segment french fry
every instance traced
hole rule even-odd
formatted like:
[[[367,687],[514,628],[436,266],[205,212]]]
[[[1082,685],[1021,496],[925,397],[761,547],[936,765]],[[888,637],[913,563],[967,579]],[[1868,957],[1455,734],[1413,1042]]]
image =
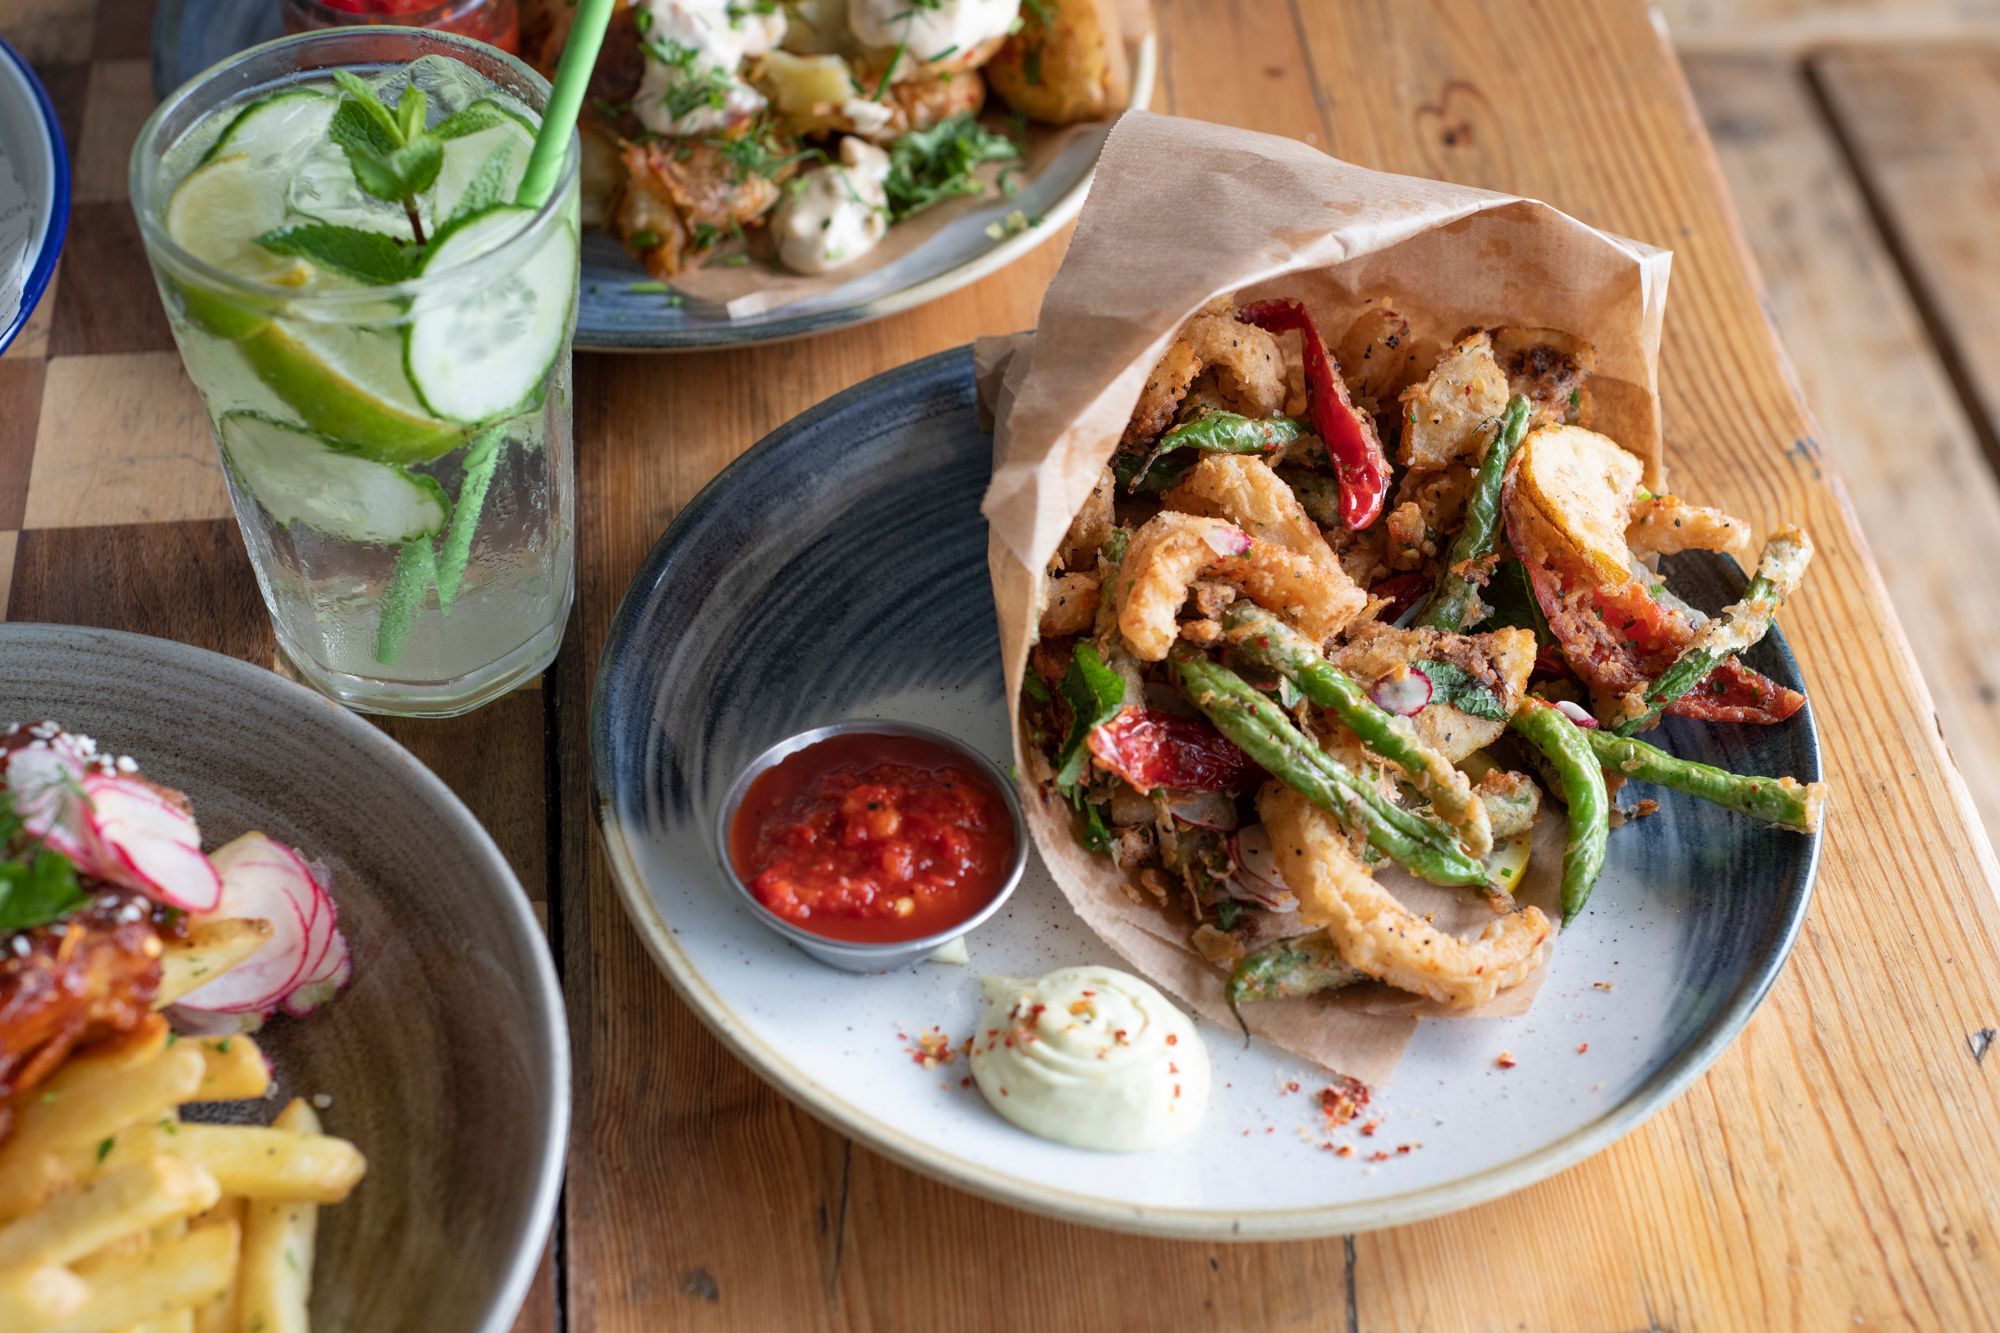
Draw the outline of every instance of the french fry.
[[[204,1059],[204,1073],[195,1100],[204,1101],[238,1100],[264,1097],[271,1083],[271,1070],[269,1062],[255,1042],[248,1036],[237,1036],[201,1039],[194,1044]]]
[[[186,1217],[216,1204],[221,1192],[214,1178],[205,1170],[174,1156],[157,1156],[116,1169],[55,1197],[48,1205],[0,1228],[0,1268],[73,1262],[114,1243],[171,1220]]]
[[[83,1306],[88,1290],[86,1282],[60,1265],[44,1264],[31,1267],[0,1270],[0,1329],[37,1329],[73,1315]]]
[[[193,1309],[193,1333],[240,1333],[240,1295],[242,1288],[242,1271],[240,1265],[240,1226],[246,1210],[246,1202],[240,1198],[225,1196],[218,1204],[194,1220],[193,1227],[227,1225],[239,1228],[237,1279],[228,1288],[213,1299],[202,1302]]]
[[[156,1010],[173,1004],[186,995],[249,958],[273,933],[270,923],[260,920],[235,918],[204,921],[192,925],[185,940],[166,943],[161,959],[161,977],[154,1004]]]
[[[169,1048],[152,1061],[128,1069],[102,1066],[83,1071],[73,1080],[67,1067],[51,1080],[41,1097],[31,1097],[19,1112],[11,1139],[0,1153],[0,1215],[14,1216],[46,1199],[52,1179],[48,1157],[75,1159],[78,1153],[94,1155],[101,1163],[115,1144],[119,1132],[139,1121],[157,1119],[179,1104],[192,1098],[199,1086],[205,1065],[200,1052],[191,1048]]]
[[[262,1329],[267,1333],[309,1333],[308,1309],[319,1207],[315,1203],[253,1199],[246,1204],[239,1282],[241,1307],[239,1327]],[[320,1119],[304,1101],[295,1098],[274,1121],[272,1131],[319,1138]]]
[[[166,1317],[126,1326],[120,1333],[194,1333],[195,1317],[192,1309],[185,1309]]]
[[[186,1237],[104,1261],[80,1265],[89,1290],[80,1309],[46,1328],[48,1333],[103,1333],[190,1310],[226,1291],[235,1278],[239,1235],[234,1223],[191,1229]]]
[[[352,1144],[330,1136],[296,1134],[282,1129],[227,1125],[188,1124],[171,1121],[137,1126],[118,1134],[105,1159],[107,1167],[167,1152],[202,1166],[215,1177],[223,1193],[258,1200],[338,1203],[345,1199],[365,1173],[366,1160]]]

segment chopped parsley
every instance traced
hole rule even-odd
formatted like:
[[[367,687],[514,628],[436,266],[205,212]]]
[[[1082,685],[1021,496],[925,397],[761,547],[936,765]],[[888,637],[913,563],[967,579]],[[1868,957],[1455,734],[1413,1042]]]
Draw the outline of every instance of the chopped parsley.
[[[946,118],[930,129],[913,131],[896,140],[889,148],[891,167],[885,182],[891,220],[897,222],[947,199],[980,194],[987,188],[975,173],[985,163],[1018,161],[1021,152],[1013,140],[984,126],[968,111]]]
[[[641,36],[646,54],[679,75],[659,100],[670,119],[677,121],[700,109],[723,110],[737,81],[731,72],[718,66],[701,64],[701,51],[672,39],[661,40]],[[642,35],[651,24],[641,26]]]

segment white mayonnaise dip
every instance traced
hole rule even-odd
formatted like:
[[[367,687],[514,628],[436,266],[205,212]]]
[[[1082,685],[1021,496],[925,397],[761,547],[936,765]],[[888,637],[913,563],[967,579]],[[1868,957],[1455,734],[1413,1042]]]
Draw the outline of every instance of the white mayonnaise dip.
[[[852,135],[841,140],[841,162],[814,167],[789,185],[769,224],[783,264],[798,273],[822,273],[836,269],[876,247],[889,226],[884,182],[891,162],[886,152]]]
[[[738,76],[743,60],[771,51],[784,37],[786,19],[783,8],[773,5],[767,13],[753,0],[641,0],[633,6],[649,17],[640,19],[646,60],[641,86],[633,101],[633,110],[651,132],[669,137],[711,133],[756,114],[767,104],[763,95]],[[719,107],[704,96],[674,115],[676,95],[693,98],[687,89],[705,89],[711,82],[721,95]]]
[[[850,0],[848,11],[849,28],[863,46],[887,51],[902,44],[911,59],[909,69],[920,68],[922,63],[942,59],[1008,33],[1020,13],[1020,0],[936,0],[935,4],[920,7],[909,0]]]
[[[987,1100],[1005,1119],[1034,1134],[1072,1146],[1107,1151],[1135,1151],[1161,1147],[1195,1130],[1205,1110],[1211,1084],[1206,1051],[1189,1018],[1148,982],[1103,965],[1061,968],[1035,980],[989,976],[983,983],[989,1006],[972,1042],[970,1070]]]

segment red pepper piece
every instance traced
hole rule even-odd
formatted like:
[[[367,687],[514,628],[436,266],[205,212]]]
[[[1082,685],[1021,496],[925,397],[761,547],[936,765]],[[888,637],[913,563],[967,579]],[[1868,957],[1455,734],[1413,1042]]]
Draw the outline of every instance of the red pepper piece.
[[[1606,694],[1621,695],[1643,687],[1658,677],[1692,638],[1696,629],[1684,614],[1659,602],[1637,579],[1617,588],[1598,585],[1572,561],[1562,561],[1562,551],[1544,547],[1527,526],[1509,519],[1509,538],[1522,558],[1535,597],[1569,665],[1583,680]],[[1806,697],[1731,658],[1718,665],[1698,686],[1668,708],[1669,714],[1705,720],[1761,724],[1781,723],[1799,710]]]
[[[1247,754],[1203,719],[1138,708],[1125,708],[1110,721],[1092,730],[1087,740],[1089,750],[1102,765],[1143,793],[1162,787],[1184,790],[1238,791],[1260,779],[1262,771]]]
[[[1348,530],[1362,531],[1378,519],[1384,507],[1389,471],[1386,457],[1372,421],[1354,408],[1345,386],[1308,311],[1297,301],[1274,299],[1252,303],[1238,311],[1238,319],[1274,333],[1297,330],[1300,334],[1311,422],[1327,448],[1341,486],[1341,518]]]

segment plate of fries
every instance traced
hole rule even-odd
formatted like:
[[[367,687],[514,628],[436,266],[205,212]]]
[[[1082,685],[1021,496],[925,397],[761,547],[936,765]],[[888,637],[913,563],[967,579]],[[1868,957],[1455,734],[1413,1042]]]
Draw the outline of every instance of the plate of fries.
[[[194,648],[109,631],[0,624],[0,723],[23,721],[0,745],[0,1250],[0,1330],[291,1333],[311,1329],[505,1330],[541,1259],[557,1196],[568,1117],[568,1060],[562,1004],[545,942],[515,875],[477,822],[432,774],[373,727],[271,673]],[[34,760],[75,741],[89,760],[83,774],[36,787]]]

